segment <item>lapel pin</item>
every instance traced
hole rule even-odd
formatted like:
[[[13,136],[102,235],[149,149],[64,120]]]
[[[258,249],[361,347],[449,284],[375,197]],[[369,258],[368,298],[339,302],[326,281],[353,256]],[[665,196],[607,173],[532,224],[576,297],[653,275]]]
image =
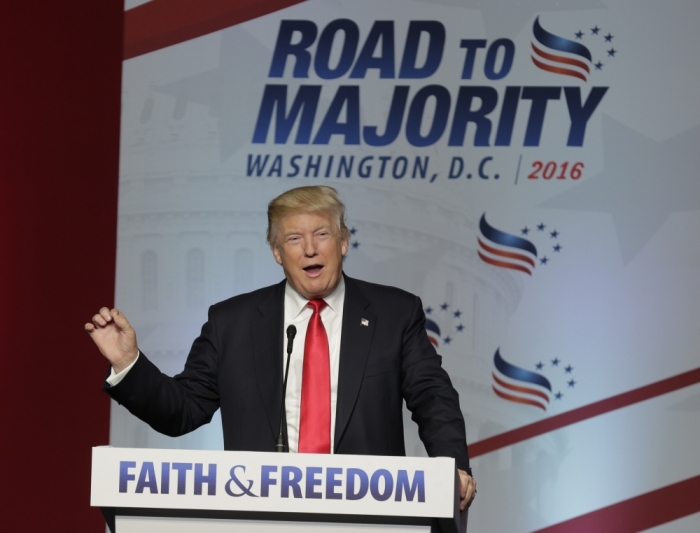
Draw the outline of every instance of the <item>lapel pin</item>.
[[[363,318],[361,320],[361,325],[363,326],[367,326],[369,325],[369,321],[367,319]]]

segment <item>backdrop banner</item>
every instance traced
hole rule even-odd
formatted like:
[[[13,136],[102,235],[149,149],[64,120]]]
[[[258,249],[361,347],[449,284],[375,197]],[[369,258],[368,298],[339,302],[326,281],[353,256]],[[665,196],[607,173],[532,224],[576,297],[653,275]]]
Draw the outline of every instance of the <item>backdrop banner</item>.
[[[528,2],[452,0],[338,0],[227,2],[184,0],[127,1],[124,70],[116,301],[137,330],[140,348],[167,374],[178,373],[212,303],[280,281],[284,275],[265,242],[266,204],[291,187],[319,184],[336,186],[347,205],[351,244],[343,267],[349,276],[405,288],[423,298],[428,333],[460,395],[479,493],[470,515],[470,531],[658,531],[700,531],[700,468],[700,327],[700,243],[700,126],[699,10],[695,0],[585,0]],[[129,447],[221,449],[220,420],[178,439],[161,436],[114,403],[110,443]],[[406,441],[409,455],[426,454],[407,412]]]

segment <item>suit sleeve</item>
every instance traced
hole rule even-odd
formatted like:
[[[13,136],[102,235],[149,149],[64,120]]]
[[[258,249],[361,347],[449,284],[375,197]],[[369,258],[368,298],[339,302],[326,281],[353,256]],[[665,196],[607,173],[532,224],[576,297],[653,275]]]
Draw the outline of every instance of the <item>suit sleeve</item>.
[[[174,377],[170,377],[162,373],[142,352],[133,367],[120,383],[112,387],[105,383],[104,389],[112,398],[125,407],[134,415],[151,426],[154,430],[169,436],[178,436],[188,433],[209,422],[219,406],[218,369],[218,352],[216,338],[216,324],[211,307],[208,320],[203,326],[200,336],[194,341],[183,372]]]
[[[416,297],[407,328],[404,333],[402,363],[402,391],[406,404],[419,428],[419,435],[426,448],[428,455],[432,457],[443,456],[455,458],[457,467],[469,472],[469,461],[464,420],[460,409],[458,393],[453,387],[448,375],[441,365],[441,359],[428,339],[425,327],[425,317],[420,299]]]

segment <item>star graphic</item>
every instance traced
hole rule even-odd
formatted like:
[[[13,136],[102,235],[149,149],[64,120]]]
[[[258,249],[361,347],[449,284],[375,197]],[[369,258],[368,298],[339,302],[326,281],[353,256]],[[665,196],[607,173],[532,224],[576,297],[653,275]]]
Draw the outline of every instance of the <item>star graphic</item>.
[[[443,339],[443,340],[445,344],[450,344],[450,343],[452,339],[449,336]]]
[[[558,400],[562,400],[560,399],[564,396],[563,395],[561,392],[557,392],[555,395],[555,399]]]
[[[536,365],[536,369],[538,370],[542,370],[544,366],[542,362],[538,362]]]
[[[537,230],[540,231],[544,231],[544,230],[546,227],[547,226],[543,223],[541,223],[537,225]]]
[[[687,170],[700,167],[700,125],[665,141],[654,141],[607,116],[603,116],[602,129],[602,144],[604,152],[604,171],[589,177],[574,187],[540,204],[551,208],[604,213],[611,217],[620,248],[623,262],[625,266],[638,254],[673,213],[700,210],[700,182],[694,172]]]
[[[602,68],[604,65],[602,62],[598,61],[598,62],[594,64],[596,70],[602,70]]]
[[[600,29],[597,25],[593,28],[591,28],[591,31],[593,35],[598,35]]]
[[[462,313],[460,310],[456,310],[453,314],[455,318],[457,318],[461,317]]]
[[[579,31],[575,33],[576,38],[580,40],[583,37],[584,33],[583,31],[579,30]]]
[[[349,230],[351,235],[353,235],[354,236],[357,231],[358,230],[354,227]]]
[[[550,233],[551,238],[557,238],[559,234],[559,232],[555,230],[551,232]]]
[[[567,386],[572,388],[574,387],[576,383],[575,380],[572,379],[566,383],[569,385]]]
[[[460,323],[456,328],[458,332],[462,332],[463,331],[465,327],[464,325]]]
[[[480,9],[485,28],[485,35],[492,36],[503,36],[516,35],[525,26],[532,27],[532,23],[537,15],[548,12],[560,12],[603,9],[607,6],[599,0],[531,0],[527,2],[512,2],[512,0],[418,0],[432,5],[438,4],[466,9]]]
[[[522,235],[528,235],[529,231],[530,231],[528,227],[524,227],[521,231]]]
[[[441,310],[446,311],[449,306],[450,305],[446,302],[440,305]]]
[[[352,248],[355,249],[359,248],[360,244],[358,241],[356,241],[352,243]]]
[[[556,366],[555,367],[559,365],[560,361],[558,358],[554,358],[556,359],[551,360],[552,366]]]
[[[433,309],[431,307],[427,307],[425,310],[425,313],[429,315],[430,314],[431,314]]]
[[[557,253],[562,249],[562,246],[560,244],[556,244],[558,245],[553,246],[553,251]]]
[[[613,48],[611,48],[611,49],[607,51],[608,56],[610,57],[614,57],[617,51]]]
[[[574,368],[570,365],[569,365],[565,367],[565,373],[571,373],[573,369]]]
[[[613,38],[614,38],[612,34],[608,33],[605,37],[604,35],[605,41],[606,42],[611,42]]]
[[[541,258],[540,261],[541,264],[546,265],[548,263],[549,259],[545,256]]]

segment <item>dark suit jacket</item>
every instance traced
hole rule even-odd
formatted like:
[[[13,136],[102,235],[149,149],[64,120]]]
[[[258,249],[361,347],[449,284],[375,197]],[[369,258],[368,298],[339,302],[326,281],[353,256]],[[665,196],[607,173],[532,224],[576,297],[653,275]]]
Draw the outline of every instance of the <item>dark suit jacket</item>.
[[[469,466],[464,425],[457,394],[441,364],[441,359],[427,337],[420,298],[399,289],[364,282],[345,277],[346,289],[341,340],[334,451],[340,454],[405,455],[403,432],[402,403],[404,398],[429,455],[454,457],[459,468],[467,470]],[[165,376],[142,353],[132,369],[117,386],[105,388],[112,397],[159,432],[172,436],[185,434],[210,421],[217,408],[221,408],[225,450],[274,451],[279,426],[282,397],[285,281],[278,284],[235,297],[211,306],[207,322],[192,347],[183,372],[173,378]]]

